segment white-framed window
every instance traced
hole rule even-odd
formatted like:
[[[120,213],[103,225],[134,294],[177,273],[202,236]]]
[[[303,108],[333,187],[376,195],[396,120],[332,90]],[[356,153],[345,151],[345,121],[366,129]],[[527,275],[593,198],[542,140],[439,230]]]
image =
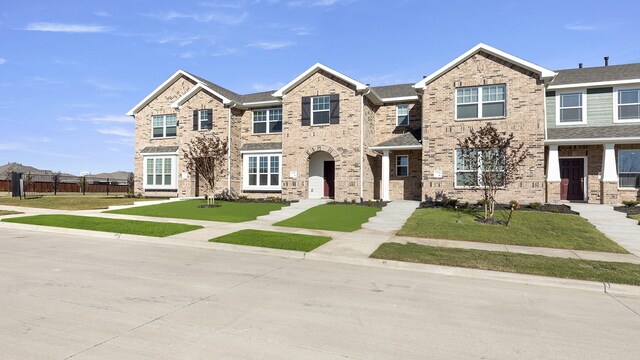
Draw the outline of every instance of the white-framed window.
[[[281,191],[281,153],[259,153],[257,154],[243,154],[243,186],[245,190]]]
[[[506,116],[506,85],[505,84],[495,85],[476,87],[456,88],[456,119],[462,120],[466,119],[504,117]]]
[[[198,129],[201,130],[208,130],[212,129],[213,122],[210,116],[212,116],[212,112],[213,111],[204,109],[198,111]]]
[[[640,188],[640,149],[634,149],[630,150],[618,150],[618,167],[619,187],[624,188]]]
[[[586,124],[586,96],[584,91],[573,91],[575,92],[558,93],[556,97],[556,125]]]
[[[177,133],[177,119],[175,114],[170,114],[166,115],[158,115],[152,116],[152,138],[175,137]]]
[[[326,124],[330,124],[330,96],[318,96],[312,97],[311,102],[311,125]]]
[[[486,179],[493,179],[504,186],[504,174],[506,157],[504,153],[500,154],[499,149],[488,149],[482,150],[470,149],[466,151],[459,148],[455,150],[455,187],[468,187],[483,186]]]
[[[253,111],[253,134],[276,133],[282,133],[282,108],[275,108],[273,109],[262,109]]]
[[[396,156],[396,176],[400,177],[404,177],[409,175],[409,159],[408,155],[400,155]]]
[[[396,125],[399,126],[408,126],[409,124],[409,105],[405,104],[401,104],[396,106]]]
[[[614,122],[618,122],[622,123],[629,122],[640,122],[640,88],[622,88],[615,91],[614,96]]]
[[[177,165],[176,167],[177,160],[177,156],[143,156],[144,165],[143,174],[144,188],[149,190],[158,189],[177,189]]]

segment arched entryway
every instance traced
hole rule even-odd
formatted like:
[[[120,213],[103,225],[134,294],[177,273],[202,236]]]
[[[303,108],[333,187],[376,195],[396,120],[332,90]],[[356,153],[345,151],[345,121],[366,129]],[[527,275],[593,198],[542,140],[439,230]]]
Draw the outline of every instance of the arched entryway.
[[[310,199],[329,198],[333,198],[335,195],[335,160],[333,156],[327,152],[323,151],[316,151],[309,156],[309,191],[308,196]]]

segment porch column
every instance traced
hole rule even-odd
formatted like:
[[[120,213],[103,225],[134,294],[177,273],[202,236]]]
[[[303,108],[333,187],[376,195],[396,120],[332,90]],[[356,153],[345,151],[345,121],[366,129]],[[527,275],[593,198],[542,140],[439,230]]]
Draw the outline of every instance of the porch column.
[[[547,168],[547,182],[561,182],[560,169],[558,150],[558,145],[549,145],[549,152]]]
[[[389,201],[390,199],[390,168],[389,154],[389,150],[383,150],[382,163],[382,177],[381,196],[383,201]]]
[[[602,176],[601,178],[603,182],[618,182],[618,178],[615,159],[615,144],[608,143],[603,145],[603,161]]]

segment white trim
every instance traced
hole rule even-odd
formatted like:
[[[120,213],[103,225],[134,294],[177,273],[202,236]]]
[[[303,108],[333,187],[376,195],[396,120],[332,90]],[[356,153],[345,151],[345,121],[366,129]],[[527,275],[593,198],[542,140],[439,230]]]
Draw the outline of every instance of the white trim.
[[[602,162],[601,181],[606,182],[619,182],[617,166],[615,143],[604,143],[603,146],[603,157]]]
[[[540,75],[542,79],[552,78],[557,75],[557,73],[502,51],[485,44],[480,43],[475,46],[433,73],[423,79],[414,85],[412,86],[417,89],[423,89],[430,83],[451,69],[455,67],[480,51],[484,51],[488,53],[523,67]]]
[[[204,90],[208,91],[216,97],[220,98],[224,105],[235,105],[233,101],[225,97],[201,83],[198,83],[192,88],[170,105],[172,108],[177,109],[183,104],[198,93],[199,91]]]
[[[360,96],[360,132],[360,149],[359,168],[360,166],[359,172],[360,182],[359,180],[360,190],[360,200],[362,203],[364,196],[364,98],[370,91]],[[334,195],[335,198],[335,192]]]
[[[575,91],[556,92],[555,97],[555,107],[556,113],[555,120],[556,126],[562,127],[566,126],[579,125],[584,125],[588,123],[587,114],[587,93],[586,89],[575,89]],[[581,94],[581,100],[582,120],[579,122],[560,122],[560,99],[561,95],[569,95],[572,94]]]
[[[230,106],[228,109],[228,127],[227,150],[227,189],[230,193],[231,191],[231,149],[232,145],[231,126],[232,113],[232,109]]]
[[[559,156],[558,145],[550,145],[549,148],[547,163],[547,176],[546,181],[553,182],[561,182],[561,176],[559,164]]]
[[[636,123],[640,122],[640,118],[636,119],[626,120],[619,120],[618,115],[619,117],[619,102],[618,104],[619,98],[619,90],[629,90],[640,89],[640,84],[635,86],[617,87],[613,87],[613,123],[618,123],[622,124],[627,123]]]
[[[405,154],[400,154],[402,155],[396,155],[395,172],[395,176],[404,178],[409,176],[409,155]],[[407,166],[406,164],[407,174],[405,175],[399,175],[398,172],[399,165],[398,164],[398,159],[402,157],[406,157],[407,159]],[[403,166],[402,166],[400,167],[405,167]]]
[[[281,152],[269,151],[271,152],[261,152],[243,153],[242,158],[242,175],[243,191],[281,191],[282,189],[281,185],[283,177],[282,170],[282,156]],[[267,178],[269,183],[271,180],[271,156],[277,156],[279,160],[278,161],[279,180],[278,185],[259,185],[260,167],[260,157],[268,157],[267,166]],[[249,185],[249,157],[256,156],[256,185]]]
[[[277,105],[281,105],[282,103],[282,101],[275,99],[276,100],[261,101],[255,102],[251,102],[243,103],[244,106],[249,107],[256,106],[254,107],[264,106]]]
[[[357,91],[362,91],[368,88],[366,85],[320,63],[316,63],[294,79],[290,82],[272,94],[272,96],[280,98],[284,95],[290,90],[305,80],[312,75],[321,70],[331,74],[355,86]]]
[[[409,126],[410,124],[410,111],[409,104],[397,104],[396,107],[396,126]],[[398,119],[400,115],[398,113],[398,108],[401,106],[405,106],[407,110],[406,116],[407,118],[407,123],[405,124],[400,124]],[[406,115],[401,115],[404,116]]]
[[[383,201],[390,201],[390,177],[389,150],[384,150],[382,157],[382,164],[381,169],[382,173],[381,196]]]
[[[557,139],[545,140],[545,145],[586,145],[593,144],[614,143],[619,144],[640,143],[640,137],[628,137],[626,138],[587,138],[565,139]]]
[[[178,188],[177,179],[178,181],[178,155],[174,153],[170,155],[160,155],[156,154],[150,155],[143,155],[143,176],[142,180],[143,186],[143,190],[147,191],[162,190],[177,190]],[[147,184],[147,178],[148,174],[147,161],[150,158],[159,159],[157,158],[163,159],[163,171],[164,169],[164,162],[167,158],[171,160],[171,183],[168,185],[151,185]],[[154,179],[154,183],[156,174],[153,173]],[[162,174],[164,182],[164,171]],[[154,167],[155,165],[155,159],[154,161]]]
[[[177,113],[174,113],[170,114],[165,114],[151,115],[151,123],[150,121],[151,129],[151,135],[150,140],[156,139],[160,139],[175,138],[177,137],[178,129],[178,120]],[[166,124],[167,116],[171,116],[175,117],[176,124],[175,125],[176,131],[176,135],[171,136],[167,136],[167,126]],[[156,128],[153,123],[154,117],[161,117],[163,118],[163,122],[162,126],[163,132],[162,136],[154,136],[154,129]]]
[[[152,99],[156,97],[157,93],[159,93],[165,90],[182,76],[185,76],[198,83],[197,79],[194,78],[189,74],[182,70],[178,70],[170,77],[130,110],[125,115],[134,116],[142,108],[148,104]]]
[[[583,88],[588,87],[595,87],[608,86],[629,84],[640,83],[640,79],[631,79],[627,80],[619,80],[605,81],[595,82],[581,83],[558,85],[554,85],[551,83],[548,87],[549,90],[562,89]]]
[[[506,101],[507,97],[507,86],[506,83],[486,85],[468,86],[464,86],[455,88],[454,95],[454,121],[471,121],[481,119],[499,119],[506,118],[507,114],[507,105]],[[471,89],[476,87],[478,90],[478,96],[477,105],[478,109],[477,117],[467,118],[458,118],[458,107],[457,94],[458,90],[463,89]],[[490,87],[497,87],[500,86],[504,87],[504,99],[499,101],[486,101],[486,102],[482,100],[483,94],[483,88]],[[504,114],[500,116],[494,116],[484,117],[482,116],[483,106],[484,103],[488,104],[499,103],[504,103]],[[474,103],[463,103],[462,105],[468,105]]]
[[[579,158],[584,159],[583,166],[583,180],[584,178],[583,187],[583,200],[581,201],[587,201],[589,200],[588,195],[588,156],[560,156],[559,155],[558,160],[564,159]],[[568,200],[563,200],[566,201],[570,201]],[[561,180],[562,182],[562,178],[561,176]],[[560,163],[559,166],[560,168]]]
[[[397,150],[420,150],[422,149],[422,145],[401,145],[399,146],[370,146],[369,149],[375,151],[381,151],[392,150],[390,151]]]
[[[241,150],[240,153],[244,155],[245,154],[267,154],[271,153],[278,154],[282,154],[282,150],[280,149],[270,149],[268,150]]]
[[[196,116],[198,117],[197,122],[197,131],[209,131],[213,130],[214,123],[213,121],[214,113],[214,109],[209,109],[196,109],[198,115]],[[211,124],[211,128],[209,129],[203,129],[202,126],[202,116],[201,116],[203,112],[207,113],[210,110],[211,110],[211,119],[207,119],[209,120]]]
[[[151,152],[141,152],[140,154],[144,156],[142,157],[149,156],[177,156],[178,152],[177,150],[174,152],[157,152],[159,153]]]
[[[400,102],[405,101],[415,101],[419,100],[419,97],[416,95],[413,95],[409,96],[398,97],[386,98],[381,98],[380,100],[384,103]]]
[[[315,96],[311,96],[310,99],[310,124],[311,126],[318,125],[327,125],[331,124],[331,96],[329,95],[319,95]],[[329,105],[328,109],[324,110],[314,110],[314,100],[320,98],[328,98],[329,100],[328,105]],[[318,124],[314,123],[314,114],[316,113],[320,113],[323,112],[327,112],[329,116],[327,122],[325,123],[320,123]]]

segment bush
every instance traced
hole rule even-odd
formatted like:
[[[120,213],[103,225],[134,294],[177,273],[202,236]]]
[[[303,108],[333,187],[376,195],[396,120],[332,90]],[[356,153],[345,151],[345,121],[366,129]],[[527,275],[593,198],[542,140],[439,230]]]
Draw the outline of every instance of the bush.
[[[444,205],[447,207],[456,207],[459,201],[458,199],[449,198],[444,201]]]
[[[530,202],[528,206],[532,209],[536,209],[540,208],[542,204],[539,202]]]
[[[632,200],[627,200],[629,201],[625,201],[621,202],[627,207],[634,207],[640,203],[640,202]]]
[[[509,204],[511,209],[516,210],[520,208],[520,203],[516,200],[511,200]]]

